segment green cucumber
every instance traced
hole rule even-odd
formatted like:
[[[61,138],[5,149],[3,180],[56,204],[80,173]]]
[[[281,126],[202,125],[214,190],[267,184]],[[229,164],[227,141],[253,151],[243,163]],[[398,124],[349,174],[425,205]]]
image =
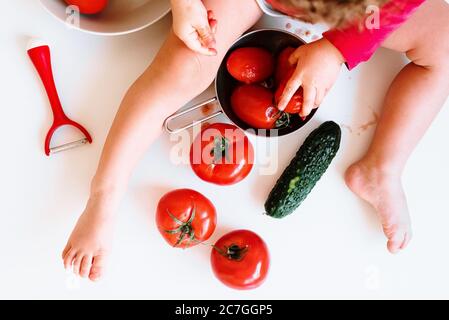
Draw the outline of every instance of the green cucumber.
[[[294,212],[306,198],[326,171],[339,150],[341,139],[341,129],[337,123],[329,121],[324,123],[309,135],[289,165],[278,180],[265,203],[265,208],[267,215],[276,218],[282,218],[287,216]]]

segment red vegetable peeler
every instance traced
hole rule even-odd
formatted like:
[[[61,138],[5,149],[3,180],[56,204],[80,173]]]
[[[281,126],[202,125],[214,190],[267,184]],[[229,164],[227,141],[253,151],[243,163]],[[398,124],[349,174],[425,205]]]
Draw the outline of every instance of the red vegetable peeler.
[[[39,74],[43,83],[49,99],[53,113],[53,123],[45,139],[45,154],[48,156],[52,154],[81,146],[92,142],[92,138],[88,132],[84,127],[68,118],[64,112],[59,98],[54,80],[51,63],[50,47],[38,39],[32,39],[28,45],[27,52]],[[52,137],[55,131],[61,127],[66,125],[73,126],[79,130],[84,134],[85,138],[80,140],[54,147],[50,147]]]

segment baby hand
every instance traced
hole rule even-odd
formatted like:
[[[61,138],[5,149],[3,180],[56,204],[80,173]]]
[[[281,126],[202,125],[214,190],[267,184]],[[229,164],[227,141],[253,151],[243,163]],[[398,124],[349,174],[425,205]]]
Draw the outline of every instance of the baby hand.
[[[175,34],[192,50],[198,53],[206,55],[216,55],[217,53],[215,46],[215,34],[217,26],[217,21],[214,17],[213,11],[207,11],[202,1],[200,0],[171,0],[173,19],[173,29]]]
[[[300,116],[305,117],[309,115],[313,109],[318,108],[327,93],[333,85],[337,78],[342,65],[344,63],[344,59],[340,52],[328,40],[323,38],[312,43],[299,47],[291,56],[289,61],[292,65],[296,64],[296,70],[286,86],[283,94],[278,104],[279,110],[284,110],[293,96],[300,87],[303,87],[304,101]]]

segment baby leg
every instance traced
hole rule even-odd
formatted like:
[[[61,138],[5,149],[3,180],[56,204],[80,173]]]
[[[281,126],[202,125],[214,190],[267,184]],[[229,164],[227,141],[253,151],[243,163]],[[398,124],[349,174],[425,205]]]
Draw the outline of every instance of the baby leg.
[[[411,61],[398,75],[392,84],[387,95],[380,120],[375,135],[368,152],[361,160],[349,168],[346,175],[347,184],[358,196],[372,204],[379,214],[384,231],[388,239],[388,248],[390,252],[395,253],[406,247],[411,238],[411,225],[406,201],[401,182],[401,176],[405,165],[412,152],[440,110],[449,94],[449,5],[443,0],[428,1],[399,29],[386,40],[384,47],[405,53]]]
[[[191,51],[171,32],[152,64],[130,88],[120,107],[106,141],[96,174],[92,182],[90,199],[84,212],[80,218],[63,252],[64,265],[68,268],[73,265],[75,273],[93,280],[99,279],[103,272],[103,268],[110,249],[111,237],[115,211],[127,184],[128,178],[136,164],[148,147],[160,133],[164,119],[181,107],[209,86],[213,79],[221,61],[232,42],[257,21],[263,15],[254,0],[229,0],[223,1],[203,0],[207,9],[213,10],[218,21],[217,40],[217,56],[202,56]]]

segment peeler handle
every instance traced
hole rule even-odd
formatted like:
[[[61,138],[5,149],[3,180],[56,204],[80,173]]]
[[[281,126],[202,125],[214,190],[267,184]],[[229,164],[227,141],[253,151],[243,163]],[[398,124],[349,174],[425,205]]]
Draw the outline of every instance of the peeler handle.
[[[65,150],[88,143],[92,143],[92,138],[88,132],[84,127],[68,118],[64,112],[59,98],[54,79],[51,61],[50,49],[48,45],[36,39],[32,39],[28,45],[27,52],[35,67],[43,83],[49,99],[53,114],[53,123],[46,137],[44,146],[46,155],[49,156],[50,154]],[[78,141],[73,142],[60,146],[52,148],[50,146],[51,140],[54,133],[57,129],[65,125],[72,126],[78,129],[84,134],[85,138]]]
[[[62,107],[58,94],[55,83],[52,69],[50,49],[48,45],[38,42],[32,40],[29,44],[28,49],[28,54],[34,65],[42,81],[48,96],[51,106],[53,114],[54,121],[58,123],[63,122],[67,122],[69,119],[65,114]]]

